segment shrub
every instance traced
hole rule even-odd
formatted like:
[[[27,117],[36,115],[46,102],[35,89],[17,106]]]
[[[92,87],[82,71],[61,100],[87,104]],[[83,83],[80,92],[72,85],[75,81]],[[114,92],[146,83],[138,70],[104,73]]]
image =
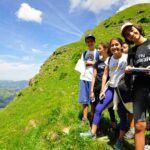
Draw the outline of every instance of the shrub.
[[[140,23],[150,23],[150,18],[142,17],[144,18],[142,18],[137,22]]]
[[[62,80],[69,74],[65,73],[61,73],[59,79],[60,80]]]

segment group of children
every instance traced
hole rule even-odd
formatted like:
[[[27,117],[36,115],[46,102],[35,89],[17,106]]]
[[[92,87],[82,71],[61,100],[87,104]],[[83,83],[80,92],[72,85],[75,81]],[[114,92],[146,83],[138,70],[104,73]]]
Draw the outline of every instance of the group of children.
[[[82,124],[88,123],[88,110],[90,104],[91,106],[91,119],[92,121],[91,130],[80,134],[81,137],[96,137],[97,131],[99,127],[100,122],[103,111],[108,108],[109,113],[111,121],[111,128],[114,129],[117,127],[115,115],[115,110],[117,111],[120,119],[119,128],[119,136],[114,146],[114,149],[121,150],[123,146],[123,139],[126,138],[130,139],[135,137],[135,150],[144,150],[145,144],[146,117],[146,113],[150,108],[150,40],[144,37],[144,33],[141,27],[135,25],[130,22],[126,22],[121,28],[121,34],[125,41],[124,43],[121,38],[112,38],[109,43],[100,43],[97,51],[95,48],[96,39],[95,39],[94,35],[90,34],[85,37],[85,42],[88,48],[88,50],[82,53],[81,60],[84,62],[85,66],[84,72],[83,69],[80,76],[80,82],[79,103],[83,105],[83,111]],[[138,68],[143,71],[132,71]],[[133,104],[131,109],[127,103]],[[121,86],[123,91],[118,92]],[[128,120],[130,123],[130,127],[128,127]],[[129,98],[125,98],[128,96]]]

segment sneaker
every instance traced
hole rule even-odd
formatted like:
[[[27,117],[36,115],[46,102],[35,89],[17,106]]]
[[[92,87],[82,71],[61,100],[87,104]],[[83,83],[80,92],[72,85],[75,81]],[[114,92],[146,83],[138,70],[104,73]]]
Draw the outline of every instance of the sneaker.
[[[144,150],[150,150],[150,145],[145,145]]]
[[[80,137],[85,137],[92,138],[96,138],[96,135],[94,134],[90,131],[87,132],[81,133],[80,132]]]
[[[114,150],[122,150],[123,146],[123,140],[120,139],[119,138],[114,146]]]
[[[130,128],[126,134],[125,135],[125,139],[130,140],[128,139],[133,139],[135,134],[135,129],[134,128]]]

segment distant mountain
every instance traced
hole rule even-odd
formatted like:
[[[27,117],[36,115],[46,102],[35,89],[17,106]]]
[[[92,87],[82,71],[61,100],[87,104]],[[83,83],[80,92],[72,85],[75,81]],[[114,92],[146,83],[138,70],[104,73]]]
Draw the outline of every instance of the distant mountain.
[[[17,90],[22,89],[23,89],[23,88],[28,86],[28,81],[26,80],[19,81],[5,80],[0,80],[0,88],[8,88],[19,89]]]
[[[25,81],[18,81],[4,80],[0,80],[0,108],[2,108],[6,106],[7,104],[13,100],[17,93],[19,91],[24,88],[28,86],[28,81],[24,80]]]

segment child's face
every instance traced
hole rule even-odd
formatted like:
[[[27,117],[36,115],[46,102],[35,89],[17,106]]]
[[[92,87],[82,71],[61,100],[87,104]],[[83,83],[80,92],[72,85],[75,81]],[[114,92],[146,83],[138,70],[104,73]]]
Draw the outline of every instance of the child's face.
[[[91,38],[87,39],[86,38],[86,43],[89,49],[90,50],[94,50],[95,48],[95,41]]]
[[[125,30],[125,37],[130,41],[135,43],[136,42],[140,39],[141,35],[137,29],[133,26],[129,27]]]
[[[123,53],[128,54],[129,47],[128,44],[126,44],[126,43],[122,45]]]
[[[120,56],[120,55],[122,52],[121,53],[122,47],[119,41],[117,40],[112,40],[110,46],[110,50],[113,55],[117,57]]]
[[[104,48],[103,45],[100,44],[98,48],[98,50],[99,54],[103,56],[103,55],[107,54],[107,48]]]

